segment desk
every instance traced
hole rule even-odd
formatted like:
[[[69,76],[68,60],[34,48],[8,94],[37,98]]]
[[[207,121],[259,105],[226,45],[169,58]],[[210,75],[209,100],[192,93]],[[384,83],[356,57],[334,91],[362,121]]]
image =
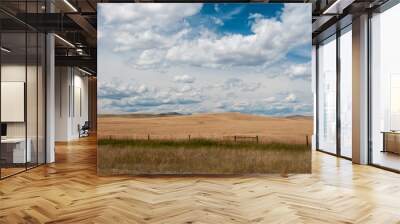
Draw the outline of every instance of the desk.
[[[27,138],[27,143],[26,152],[25,149],[25,138],[4,138],[6,139],[1,139],[2,150],[2,156],[7,162],[17,164],[22,163],[31,162],[31,143],[32,145],[31,139]]]
[[[383,148],[382,152],[390,152],[398,154],[400,154],[400,132],[398,131],[384,131],[386,132],[381,132],[383,135]]]

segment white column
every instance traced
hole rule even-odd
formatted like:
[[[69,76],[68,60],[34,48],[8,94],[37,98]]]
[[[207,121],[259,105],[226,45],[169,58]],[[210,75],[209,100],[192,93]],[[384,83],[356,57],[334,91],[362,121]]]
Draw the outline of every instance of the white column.
[[[55,126],[55,55],[54,50],[55,46],[54,39],[54,34],[47,34],[46,41],[47,48],[46,57],[47,62],[46,81],[46,116],[47,114],[46,121],[46,146],[47,144],[46,153],[46,162],[51,163],[55,161],[55,146],[54,142]]]
[[[353,19],[352,30],[352,65],[353,63],[352,70],[353,75],[352,84],[352,93],[353,97],[352,102],[352,159],[354,163],[361,164],[368,164],[368,15],[365,14]]]
[[[55,146],[54,142],[55,128],[55,45],[54,34],[50,33],[46,35],[46,163],[51,163],[55,162]],[[46,12],[54,12],[54,6],[50,1],[46,1]]]
[[[313,120],[313,126],[312,145],[312,150],[316,150],[316,135],[317,121],[316,117],[317,103],[316,99],[318,94],[316,90],[317,90],[316,75],[316,70],[317,66],[316,63],[317,63],[316,58],[317,51],[315,45],[313,45],[312,48],[312,79],[311,90],[313,94],[313,115],[314,113]]]

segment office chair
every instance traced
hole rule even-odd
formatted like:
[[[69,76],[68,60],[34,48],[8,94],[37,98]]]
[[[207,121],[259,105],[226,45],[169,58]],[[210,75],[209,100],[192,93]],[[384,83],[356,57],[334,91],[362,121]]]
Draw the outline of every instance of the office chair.
[[[90,125],[89,121],[85,121],[85,122],[83,126],[79,128],[80,125],[78,125],[79,131],[79,138],[81,137],[85,137],[89,136]]]

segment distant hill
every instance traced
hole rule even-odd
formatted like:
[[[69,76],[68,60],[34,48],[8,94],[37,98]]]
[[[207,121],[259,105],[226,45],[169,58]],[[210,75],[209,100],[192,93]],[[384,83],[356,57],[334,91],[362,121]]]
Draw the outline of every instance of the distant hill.
[[[122,117],[143,118],[160,117],[181,116],[187,116],[191,115],[196,116],[202,116],[206,115],[215,116],[221,116],[234,117],[242,119],[250,119],[263,117],[274,118],[300,119],[308,119],[312,120],[314,116],[297,115],[283,116],[281,117],[261,115],[244,114],[237,112],[213,113],[206,113],[192,114],[188,113],[170,112],[165,112],[161,113],[153,113],[155,114],[147,113],[140,113],[118,114],[100,114],[97,116],[102,117],[116,117],[114,116]]]
[[[191,115],[189,114],[184,114],[176,112],[167,112],[165,113],[159,113],[158,116],[176,116],[187,115]]]
[[[286,116],[286,118],[293,119],[313,119],[313,116],[298,115],[292,115],[290,116]]]
[[[125,117],[142,118],[160,117],[176,116],[191,115],[189,114],[184,114],[176,112],[165,112],[167,113],[152,114],[138,113],[120,114],[100,114],[97,116],[102,117],[114,117],[116,116],[121,117]]]

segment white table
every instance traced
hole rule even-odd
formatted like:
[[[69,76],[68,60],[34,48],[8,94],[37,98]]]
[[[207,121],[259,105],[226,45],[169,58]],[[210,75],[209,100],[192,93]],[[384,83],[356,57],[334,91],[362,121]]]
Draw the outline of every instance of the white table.
[[[13,145],[13,158],[12,162],[15,163],[22,163],[31,162],[31,145],[32,143],[30,138],[27,139],[27,143],[26,152],[25,149],[25,138],[4,138],[6,139],[1,139],[1,143],[2,145],[6,145],[8,147],[12,145]]]

